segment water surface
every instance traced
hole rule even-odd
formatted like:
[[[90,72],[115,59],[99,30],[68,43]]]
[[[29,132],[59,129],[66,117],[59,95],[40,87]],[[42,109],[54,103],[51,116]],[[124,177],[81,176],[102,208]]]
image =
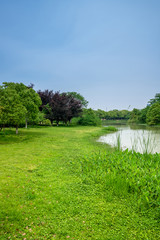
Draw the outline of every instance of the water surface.
[[[134,150],[137,152],[143,153],[145,152],[152,153],[156,153],[156,152],[160,153],[160,128],[151,127],[147,127],[143,125],[116,125],[116,128],[118,128],[118,131],[104,136],[101,136],[98,141],[101,142],[111,145],[112,147],[116,147],[119,141],[121,146],[121,149],[124,150],[128,148],[130,150]]]

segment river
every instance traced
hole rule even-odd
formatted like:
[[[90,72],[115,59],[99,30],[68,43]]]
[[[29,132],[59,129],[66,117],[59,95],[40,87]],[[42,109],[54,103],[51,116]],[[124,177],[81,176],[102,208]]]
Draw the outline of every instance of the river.
[[[127,149],[131,150],[135,150],[136,152],[145,153],[143,152],[152,153],[160,153],[160,127],[148,127],[144,125],[113,125],[111,126],[115,126],[118,130],[119,131],[103,136],[101,136],[98,141],[104,143],[108,144],[114,147],[118,146],[119,143],[121,148],[123,150]]]

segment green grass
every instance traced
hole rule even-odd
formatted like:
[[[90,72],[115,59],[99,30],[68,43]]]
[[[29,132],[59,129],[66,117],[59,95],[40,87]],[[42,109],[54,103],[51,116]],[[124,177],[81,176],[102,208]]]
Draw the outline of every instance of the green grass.
[[[110,129],[95,127],[43,127],[41,128],[20,129],[18,137],[15,135],[15,131],[9,130],[5,133],[1,132],[0,137],[0,214],[1,221],[0,226],[0,239],[22,239],[26,240],[31,239],[78,239],[116,240],[123,239],[160,239],[160,234],[158,204],[158,197],[155,199],[153,195],[147,203],[142,201],[138,202],[139,198],[138,190],[133,190],[136,189],[137,183],[141,177],[131,172],[132,166],[137,166],[142,159],[144,164],[145,159],[140,155],[132,161],[132,153],[115,152],[105,145],[95,141],[99,136],[116,129]],[[150,166],[158,175],[159,159],[159,154],[156,161],[150,156]],[[147,175],[151,171],[140,164],[141,170],[147,170]],[[157,187],[157,182],[153,182],[152,187]],[[126,181],[128,174],[128,168],[130,173],[128,182]],[[131,192],[129,189],[129,182],[133,188]],[[130,161],[127,166],[127,156]],[[110,177],[105,176],[110,171]],[[146,175],[144,171],[142,175]],[[135,175],[135,183],[133,181]]]

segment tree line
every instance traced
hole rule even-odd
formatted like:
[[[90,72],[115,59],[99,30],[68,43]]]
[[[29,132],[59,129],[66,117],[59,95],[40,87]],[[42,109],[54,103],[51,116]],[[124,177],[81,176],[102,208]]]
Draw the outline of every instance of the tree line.
[[[125,120],[129,123],[136,123],[152,125],[156,125],[160,124],[160,93],[157,93],[154,98],[150,99],[148,102],[146,107],[142,109],[138,109],[134,108],[132,111],[124,110],[119,110],[115,109],[107,112],[99,109],[95,111],[98,117],[102,119],[109,120]]]
[[[71,119],[75,124],[86,125],[101,125],[101,120],[126,120],[130,123],[146,123],[150,125],[160,124],[160,93],[157,93],[153,99],[150,99],[146,107],[140,110],[135,108],[131,111],[125,110],[119,110],[115,109],[108,112],[100,109],[96,110],[90,109],[92,108],[87,109],[88,101],[80,94],[76,92],[66,92],[62,93],[58,92],[53,92],[53,90],[43,90],[45,91],[38,90],[37,92],[33,89],[34,85],[30,84],[28,87],[22,83],[4,82],[0,87],[0,129],[7,127],[16,127],[16,133],[18,133],[18,126],[24,126],[24,124],[27,129],[28,122],[30,124],[53,125],[54,122],[58,126],[61,121],[66,125],[71,123]]]
[[[105,120],[128,120],[130,117],[130,111],[126,110],[121,110],[113,109],[115,110],[106,111],[99,109],[95,111],[95,112],[100,119]]]
[[[74,92],[65,92],[67,93],[54,92],[51,90],[46,90],[42,91],[40,90],[36,92],[33,88],[34,84],[27,86],[22,83],[4,82],[0,87],[0,129],[7,127],[16,127],[16,133],[18,133],[19,126],[24,126],[27,128],[28,123],[31,124],[51,125],[55,122],[58,126],[60,121],[66,124],[69,124],[73,118],[77,118],[77,124],[86,125],[86,120],[88,117],[89,125],[97,125],[98,123],[97,117],[92,109],[87,109],[88,102],[81,94]]]
[[[131,113],[130,116],[129,123],[139,123],[151,125],[156,125],[160,124],[160,93],[157,93],[154,98],[149,100],[146,107],[142,109],[138,109],[134,108]]]
[[[16,133],[18,133],[18,127],[25,124],[26,129],[28,124],[46,123],[46,120],[50,120],[47,122],[53,124],[54,120],[58,126],[60,121],[64,122],[65,124],[70,123],[72,118],[80,116],[82,112],[82,108],[87,106],[88,102],[84,98],[84,97],[79,94],[75,92],[71,92],[65,93],[55,92],[47,90],[43,91],[39,90],[37,93],[33,88],[33,84],[26,86],[22,83],[4,82],[2,86],[0,86],[0,127],[4,128],[7,126],[16,126]]]

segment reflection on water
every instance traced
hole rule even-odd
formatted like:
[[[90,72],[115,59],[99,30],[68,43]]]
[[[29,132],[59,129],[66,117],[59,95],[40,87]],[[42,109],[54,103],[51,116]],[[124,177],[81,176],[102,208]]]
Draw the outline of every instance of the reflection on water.
[[[119,144],[117,142],[119,138],[120,140],[121,149],[124,150],[128,148],[130,150],[134,150],[138,152],[144,153],[145,152],[152,153],[156,153],[156,152],[160,153],[160,128],[149,128],[145,126],[141,125],[123,125],[121,126],[115,126],[117,127],[119,131],[115,133],[108,134],[105,136],[100,137],[99,142],[107,143],[108,144],[114,147],[115,147]]]

